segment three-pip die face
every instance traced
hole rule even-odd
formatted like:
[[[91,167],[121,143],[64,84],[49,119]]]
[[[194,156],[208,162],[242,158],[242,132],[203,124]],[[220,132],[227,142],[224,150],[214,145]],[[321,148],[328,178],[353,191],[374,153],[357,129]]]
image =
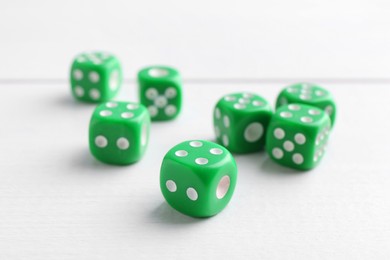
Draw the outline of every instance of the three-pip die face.
[[[110,102],[99,105],[94,111],[90,122],[89,133],[89,142],[90,150],[96,159],[109,164],[126,165],[133,163],[141,159],[145,152],[148,144],[150,128],[150,117],[145,107],[137,103],[119,102]]]
[[[217,144],[206,141],[185,141],[172,148],[165,156],[161,167],[160,180],[160,185],[162,193],[167,202],[175,209],[184,214],[195,217],[209,217],[215,215],[225,208],[232,196],[235,188],[237,177],[237,167],[234,159],[227,149]]]
[[[217,139],[217,141],[225,146],[230,151],[236,153],[246,153],[258,151],[264,147],[266,130],[273,113],[271,106],[265,99],[257,95],[250,93],[236,93],[227,95],[220,99],[214,109],[213,117],[214,121],[214,128]]]
[[[314,168],[321,160],[325,152],[327,142],[331,128],[331,122],[329,116],[322,110],[316,107],[302,104],[290,104],[281,107],[276,111],[269,125],[267,135],[266,148],[267,152],[272,159],[279,164],[292,168],[300,170],[308,170]]]
[[[70,77],[72,94],[76,99],[87,102],[104,102],[112,99],[118,92],[122,83],[122,72],[119,60],[113,55],[103,52],[94,52],[90,53],[84,53],[77,56],[72,64]]]
[[[138,74],[139,88],[140,101],[149,111],[152,121],[165,121],[174,119],[180,112],[182,104],[182,87],[181,78],[179,72],[174,68],[163,66],[153,66],[142,69]]]
[[[282,90],[278,96],[276,106],[277,108],[284,105],[294,103],[300,103],[309,105],[314,106],[323,110],[328,114],[331,120],[333,126],[335,122],[336,116],[336,105],[331,93],[327,90],[317,85],[312,84],[308,83],[298,83],[285,88]]]

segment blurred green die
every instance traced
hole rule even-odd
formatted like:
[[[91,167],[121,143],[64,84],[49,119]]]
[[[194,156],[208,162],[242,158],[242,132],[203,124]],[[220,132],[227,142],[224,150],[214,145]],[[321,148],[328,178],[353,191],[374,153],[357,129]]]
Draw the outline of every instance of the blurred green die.
[[[153,66],[142,69],[138,74],[140,102],[147,108],[150,114],[152,121],[162,121],[171,120],[178,116],[181,110],[182,102],[182,86],[180,74],[176,69],[165,66]]]
[[[294,103],[299,103],[314,106],[323,110],[328,114],[331,120],[333,126],[335,122],[336,116],[336,105],[331,93],[327,90],[317,85],[309,83],[298,83],[293,85],[289,86],[282,90],[278,96],[276,106],[277,108],[284,105]]]
[[[93,102],[95,103],[108,101],[115,97],[119,90],[122,83],[122,72],[119,60],[111,54],[103,52],[94,52],[90,53],[82,53],[75,58],[71,67],[70,78],[72,94],[78,100],[88,102]]]
[[[257,95],[250,93],[235,93],[224,96],[219,100],[214,109],[213,117],[215,134],[218,142],[223,145],[232,152],[237,153],[247,153],[259,151],[265,146],[265,135],[268,125],[273,113],[271,106],[267,100]]]
[[[93,113],[90,123],[89,130],[89,142],[90,150],[95,158],[105,163],[120,165],[127,165],[139,161],[145,153],[148,144],[150,128],[150,117],[145,107],[137,103],[119,102],[108,102],[98,106]]]

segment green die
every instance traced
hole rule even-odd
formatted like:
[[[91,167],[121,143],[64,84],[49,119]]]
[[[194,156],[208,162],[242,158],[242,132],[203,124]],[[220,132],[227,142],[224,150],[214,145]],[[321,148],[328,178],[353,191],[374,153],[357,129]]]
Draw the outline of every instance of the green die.
[[[258,151],[264,147],[266,130],[273,113],[271,106],[265,99],[257,95],[250,93],[234,93],[223,97],[219,100],[214,109],[213,117],[214,121],[214,128],[217,139],[218,142],[222,144],[232,152],[237,153],[248,153]]]
[[[164,66],[153,66],[142,69],[138,74],[139,88],[140,102],[148,108],[152,121],[164,121],[173,119],[180,113],[182,102],[182,95],[181,78],[179,73],[176,69]]]
[[[268,154],[275,162],[288,167],[300,170],[308,170],[316,167],[324,155],[329,134],[331,127],[331,122],[329,116],[322,110],[312,106],[301,104],[290,104],[281,107],[277,110],[272,118],[267,131],[266,149]]]
[[[206,141],[187,141],[179,144],[172,148],[165,156],[162,163],[160,177],[160,185],[162,193],[168,203],[175,209],[184,214],[195,217],[208,217],[216,214],[223,210],[230,200],[233,194],[235,188],[237,176],[237,169],[235,161],[231,154],[223,147],[217,144]]]
[[[150,128],[150,117],[145,107],[137,103],[119,102],[110,102],[99,105],[94,111],[90,122],[89,131],[89,141],[90,151],[96,159],[109,164],[126,165],[133,163],[141,159],[146,150],[148,144]]]
[[[308,83],[298,83],[285,88],[281,92],[278,96],[276,106],[277,108],[284,105],[294,103],[299,103],[314,106],[323,110],[328,114],[331,120],[333,126],[335,122],[336,116],[336,105],[332,96],[329,91],[317,85],[312,84]]]
[[[122,82],[122,72],[119,60],[114,56],[110,54],[102,52],[94,52],[92,53],[84,53],[77,56],[73,62],[71,69],[70,77],[72,94],[77,100],[88,102],[104,102],[110,100],[115,97],[119,90]]]

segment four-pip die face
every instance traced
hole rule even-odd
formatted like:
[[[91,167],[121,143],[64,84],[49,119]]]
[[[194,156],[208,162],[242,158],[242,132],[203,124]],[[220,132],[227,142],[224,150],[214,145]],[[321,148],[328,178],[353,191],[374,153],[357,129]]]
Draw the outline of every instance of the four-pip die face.
[[[266,130],[273,113],[271,106],[265,99],[257,95],[250,93],[236,93],[234,94],[227,95],[220,99],[215,107],[213,116],[214,120],[214,128],[217,139],[218,142],[222,144],[232,152],[237,153],[246,153],[258,151],[264,147]]]
[[[336,116],[336,105],[332,96],[329,91],[317,85],[312,84],[308,83],[299,83],[290,86],[282,90],[278,97],[276,106],[277,108],[284,105],[294,103],[300,103],[314,106],[323,110],[328,114],[331,120],[333,126],[335,122]]]
[[[95,110],[90,121],[89,134],[89,142],[90,150],[96,159],[109,164],[126,165],[133,163],[141,159],[146,150],[148,144],[150,128],[150,117],[145,107],[137,103],[119,102],[110,102],[99,105]]]
[[[70,77],[72,93],[75,98],[82,101],[91,102],[102,102],[110,100],[115,97],[120,88],[122,81],[122,70],[118,59],[114,56],[110,54],[102,52],[94,52],[92,53],[83,53],[76,57],[72,64]]]
[[[149,111],[152,121],[164,121],[173,119],[180,113],[182,102],[182,95],[181,78],[179,73],[176,69],[164,66],[154,66],[143,69],[138,73],[139,89],[140,101]]]
[[[235,188],[237,176],[237,167],[234,159],[227,149],[217,144],[206,141],[187,141],[174,146],[165,156],[161,167],[160,180],[160,185],[162,193],[168,203],[175,209],[184,214],[195,217],[207,217],[215,215],[225,208],[232,196]]]
[[[319,163],[323,156],[331,127],[331,122],[329,116],[322,110],[316,107],[302,104],[290,104],[281,107],[276,111],[269,125],[267,134],[266,149],[268,154],[275,162],[288,167],[300,170],[308,170],[314,168]]]

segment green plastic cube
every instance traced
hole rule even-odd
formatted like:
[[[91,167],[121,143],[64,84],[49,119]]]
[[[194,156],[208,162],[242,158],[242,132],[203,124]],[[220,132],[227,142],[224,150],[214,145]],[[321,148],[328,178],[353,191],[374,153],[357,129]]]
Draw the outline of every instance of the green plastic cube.
[[[268,101],[261,97],[252,93],[234,93],[222,97],[215,106],[213,116],[215,134],[218,142],[223,145],[232,152],[237,153],[247,153],[259,151],[264,148],[265,142],[265,135],[268,125],[273,113],[272,108]]]
[[[143,69],[138,73],[139,89],[140,101],[149,111],[152,121],[162,121],[171,120],[177,117],[181,111],[182,101],[182,86],[180,74],[176,69],[165,66],[152,66]]]
[[[323,110],[328,114],[331,120],[333,128],[336,118],[336,105],[331,93],[327,90],[317,85],[309,83],[298,83],[293,85],[289,86],[282,90],[278,96],[276,106],[277,108],[284,105],[294,103],[299,103],[314,106]]]
[[[119,90],[122,83],[122,72],[119,60],[113,55],[103,52],[93,52],[91,53],[84,53],[77,56],[73,62],[71,67],[70,78],[72,94],[77,100],[96,103],[108,101],[115,97]]]
[[[94,111],[90,122],[89,131],[89,142],[90,150],[94,157],[100,161],[110,164],[123,165],[127,165],[139,161],[145,153],[148,144],[150,128],[150,117],[145,107],[138,103],[120,102],[108,102],[100,105]]]
[[[276,111],[270,122],[267,133],[266,150],[270,157],[276,162],[284,166],[300,170],[308,170],[316,167],[321,160],[325,152],[328,139],[331,128],[331,121],[328,115],[322,110],[316,107],[302,104],[290,104],[281,107]]]
[[[201,140],[199,141],[186,141],[179,144],[172,148],[165,156],[161,167],[160,182],[161,191],[168,204],[180,212],[187,215],[195,217],[209,217],[218,213],[224,209],[229,202],[233,194],[235,188],[237,177],[237,167],[234,159],[227,149],[217,144],[210,142]]]

